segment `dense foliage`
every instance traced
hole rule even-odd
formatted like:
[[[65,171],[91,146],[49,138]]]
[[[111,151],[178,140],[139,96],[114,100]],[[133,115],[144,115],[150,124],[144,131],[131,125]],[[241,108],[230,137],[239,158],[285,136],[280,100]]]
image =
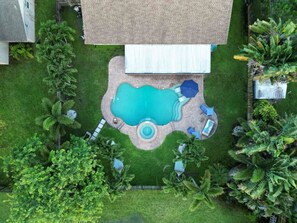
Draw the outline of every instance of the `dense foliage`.
[[[289,21],[283,23],[280,19],[278,23],[275,20],[271,19],[268,21],[262,21],[258,20],[248,28],[254,33],[250,37],[249,45],[244,45],[240,55],[235,56],[234,58],[240,60],[252,60],[258,65],[258,69],[255,73],[255,79],[264,80],[269,79],[272,81],[297,81],[297,59],[296,46],[297,40],[295,37],[297,33],[296,24],[289,20]]]
[[[43,98],[42,101],[42,105],[46,113],[46,114],[36,118],[35,120],[36,124],[42,126],[45,131],[49,131],[51,139],[57,140],[58,144],[58,149],[60,146],[60,138],[66,134],[66,132],[65,128],[67,127],[76,129],[81,127],[81,126],[78,122],[73,119],[69,118],[67,115],[67,111],[68,111],[73,107],[75,102],[73,100],[69,100],[64,102],[58,101],[54,103],[49,99],[47,98]]]
[[[297,21],[297,0],[275,0],[271,2],[271,13],[273,18],[280,18],[284,20],[291,20],[295,22]]]
[[[76,80],[74,76],[78,71],[73,67],[73,60],[75,56],[71,43],[74,39],[73,33],[74,35],[75,31],[68,26],[66,22],[57,23],[53,20],[50,20],[42,24],[38,34],[41,42],[37,46],[37,57],[39,61],[44,60],[47,64],[47,69],[48,75],[44,78],[44,82],[49,86],[49,93],[53,94],[57,94],[57,96],[60,100],[64,100],[75,96]]]
[[[253,115],[255,119],[263,120],[266,123],[272,123],[278,118],[278,114],[276,110],[271,103],[270,103],[266,100],[259,100],[255,105],[255,107],[253,111]]]
[[[232,158],[238,162],[237,166],[233,168],[232,174],[232,182],[227,185],[231,188],[230,196],[234,197],[239,202],[244,204],[253,211],[256,215],[260,216],[269,217],[273,215],[282,215],[292,219],[295,212],[297,193],[297,159],[296,152],[297,130],[297,115],[290,115],[275,121],[273,125],[268,125],[258,120],[247,122],[241,121],[243,131],[237,145],[238,148],[229,152]]]
[[[215,185],[222,186],[226,185],[226,184],[228,180],[228,169],[223,165],[219,163],[216,163],[209,167],[209,169],[212,179],[213,184]]]
[[[135,176],[129,173],[130,166],[126,165],[120,171],[115,169],[113,165],[114,159],[118,159],[123,161],[123,155],[124,149],[121,145],[116,143],[111,139],[104,137],[99,136],[96,140],[92,143],[97,152],[97,156],[100,157],[105,165],[106,173],[105,180],[107,184],[108,188],[109,199],[113,202],[119,197],[124,196],[125,192],[131,189],[131,182]]]
[[[30,44],[20,43],[11,43],[9,47],[10,55],[12,58],[17,60],[18,61],[22,60],[23,59],[30,59],[34,58],[33,54],[33,50],[31,45]]]
[[[173,152],[175,155],[174,162],[181,159],[186,166],[188,163],[193,163],[199,168],[201,164],[201,162],[208,160],[208,157],[204,155],[205,153],[205,148],[200,145],[195,138],[196,137],[190,137],[185,140],[180,142],[180,144],[184,144],[186,145],[181,154],[176,148]]]
[[[41,162],[37,155],[45,150],[45,144],[37,137],[28,140],[24,145],[13,150],[11,155],[6,160],[6,170],[14,170],[8,172],[13,178],[15,182],[13,188],[13,192],[10,199],[11,211],[10,222],[16,223],[31,222],[51,222],[55,223],[80,222],[93,222],[98,220],[103,206],[102,200],[107,194],[107,187],[105,183],[104,176],[103,167],[99,159],[96,159],[96,151],[81,138],[72,137],[70,141],[63,144],[61,150],[51,150],[46,163]]]
[[[224,192],[222,187],[214,185],[211,180],[211,175],[209,171],[210,170],[206,170],[204,175],[201,179],[199,184],[197,184],[194,180],[190,181],[186,181],[188,180],[183,181],[184,185],[188,188],[193,197],[193,201],[190,207],[190,210],[193,211],[197,209],[202,203],[205,203],[209,208],[214,209],[215,207],[213,202],[211,198],[219,196],[223,194]]]

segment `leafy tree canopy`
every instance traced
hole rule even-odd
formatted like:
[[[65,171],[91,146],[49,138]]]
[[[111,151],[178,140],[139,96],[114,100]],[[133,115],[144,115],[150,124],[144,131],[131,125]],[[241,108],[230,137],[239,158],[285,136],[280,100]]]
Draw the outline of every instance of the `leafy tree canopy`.
[[[71,137],[70,141],[64,144],[60,150],[52,150],[48,157],[48,163],[35,163],[36,157],[35,153],[45,148],[44,143],[37,137],[28,140],[28,141],[16,151],[13,150],[7,161],[16,169],[13,173],[14,179],[17,179],[13,187],[13,192],[10,199],[11,209],[10,222],[18,223],[29,222],[51,222],[55,223],[80,222],[93,222],[98,220],[102,211],[103,204],[102,200],[107,194],[107,187],[101,162],[96,157],[96,151],[81,138]]]

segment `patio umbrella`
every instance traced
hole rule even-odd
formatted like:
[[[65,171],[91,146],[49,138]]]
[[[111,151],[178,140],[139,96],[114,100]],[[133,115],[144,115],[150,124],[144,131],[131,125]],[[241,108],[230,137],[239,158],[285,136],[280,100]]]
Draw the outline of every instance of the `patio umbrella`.
[[[198,85],[195,81],[191,80],[185,80],[181,85],[180,87],[182,95],[183,95],[188,98],[191,98],[196,96],[196,95],[199,91]]]

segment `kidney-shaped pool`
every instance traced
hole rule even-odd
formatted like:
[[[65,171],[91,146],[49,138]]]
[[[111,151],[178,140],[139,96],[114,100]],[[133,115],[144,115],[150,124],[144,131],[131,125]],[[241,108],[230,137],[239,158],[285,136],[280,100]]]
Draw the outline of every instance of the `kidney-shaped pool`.
[[[114,116],[121,118],[127,125],[135,126],[145,121],[149,121],[154,123],[157,125],[165,125],[172,121],[177,121],[181,119],[181,107],[186,102],[180,102],[179,98],[181,95],[170,88],[166,89],[157,89],[149,85],[145,85],[139,88],[136,88],[127,83],[122,83],[118,88],[115,96],[111,104],[111,110]]]

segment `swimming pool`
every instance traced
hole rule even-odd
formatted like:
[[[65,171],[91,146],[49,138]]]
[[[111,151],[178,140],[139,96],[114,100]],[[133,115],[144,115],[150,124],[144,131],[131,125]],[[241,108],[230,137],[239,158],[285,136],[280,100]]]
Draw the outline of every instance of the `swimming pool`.
[[[118,88],[115,96],[111,104],[111,110],[114,116],[122,119],[127,125],[135,126],[145,121],[149,121],[157,125],[165,125],[172,121],[177,121],[181,119],[181,108],[184,103],[179,101],[180,95],[170,88],[166,89],[158,89],[148,85],[145,85],[139,88],[135,88],[127,83],[122,83]]]

